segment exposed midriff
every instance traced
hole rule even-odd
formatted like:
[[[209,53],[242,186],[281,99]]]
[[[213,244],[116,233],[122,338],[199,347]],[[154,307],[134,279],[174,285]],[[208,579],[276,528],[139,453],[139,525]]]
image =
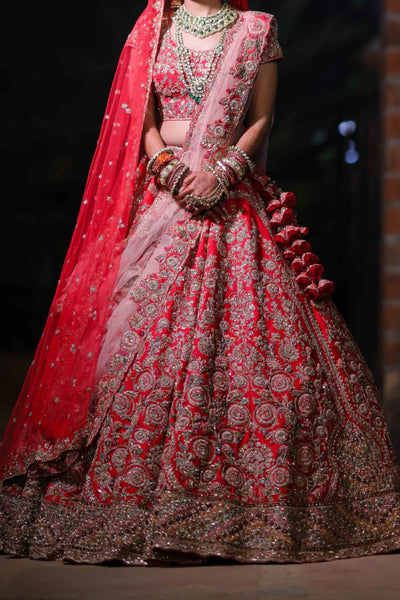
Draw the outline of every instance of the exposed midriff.
[[[177,52],[177,44],[171,30],[166,30],[154,65],[153,76],[153,84],[157,99],[159,116],[161,120],[160,131],[161,136],[166,144],[181,146],[189,129],[192,118],[196,111],[198,105],[190,95],[181,69]],[[216,36],[212,36],[206,40],[195,40],[196,44],[203,47],[189,48],[191,63],[194,75],[198,77],[204,77],[207,73],[214,55],[213,47],[217,41]]]
[[[162,138],[166,145],[173,146],[182,146],[186,135],[190,126],[190,121],[176,120],[166,120],[161,123],[160,130],[160,134]]]

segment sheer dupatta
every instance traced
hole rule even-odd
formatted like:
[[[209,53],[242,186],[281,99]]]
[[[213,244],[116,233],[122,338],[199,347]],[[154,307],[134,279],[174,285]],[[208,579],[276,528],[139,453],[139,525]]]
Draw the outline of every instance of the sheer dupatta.
[[[98,352],[107,315],[108,301],[116,277],[122,243],[126,235],[129,220],[135,210],[131,200],[138,182],[137,164],[140,158],[140,143],[145,110],[151,82],[151,72],[160,33],[164,2],[157,0],[148,4],[125,43],[117,67],[76,225],[44,330],[18,400],[13,412],[0,448],[0,479],[23,473],[36,461],[50,461],[68,450],[81,448],[87,437],[86,423],[93,399],[92,392]]]
[[[148,334],[164,309],[171,288],[184,267],[203,230],[208,228],[207,221],[194,220],[168,193],[162,191],[155,195],[149,191],[149,205],[133,226],[122,255],[119,272],[113,292],[113,309],[107,324],[99,362],[99,380],[97,388],[98,395],[91,428],[93,435],[99,428],[108,408],[124,384],[124,378],[131,369],[136,356],[142,356]],[[269,32],[274,16],[262,13],[242,12],[236,24],[230,29],[222,57],[208,91],[193,117],[187,137],[180,153],[192,171],[201,169],[205,160],[213,162],[226,151],[244,118]]]
[[[231,144],[236,142],[239,136],[251,97],[253,85],[259,69],[261,58],[269,33],[272,33],[272,23],[276,24],[274,15],[265,13],[241,12],[239,20],[232,28],[229,33],[225,50],[221,63],[216,74],[200,104],[197,112],[192,120],[190,129],[184,143],[184,149],[183,158],[192,170],[201,170],[204,161],[215,162],[224,155],[227,149]]]
[[[122,51],[112,86],[96,150],[90,170],[76,226],[45,327],[18,401],[14,409],[0,448],[0,480],[29,472],[32,476],[49,475],[68,467],[93,437],[93,416],[98,409],[95,385],[96,366],[107,319],[109,315],[109,303],[117,275],[122,250],[130,222],[136,213],[135,192],[145,175],[138,166],[141,156],[140,142],[152,75],[152,68],[157,50],[164,11],[170,9],[170,1],[152,0],[139,18]],[[184,148],[188,163],[194,168],[209,156],[217,156],[227,145],[239,120],[235,116],[224,139],[218,136],[219,119],[224,119],[223,111],[216,115],[213,97],[222,99],[230,83],[237,85],[239,81],[236,75],[225,71],[230,62],[232,67],[236,64],[226,55],[226,65],[221,70],[225,79],[218,79],[200,106]],[[243,115],[250,88],[251,72],[246,73],[247,91],[237,116]],[[231,41],[239,56],[241,44],[239,34]],[[242,10],[247,10],[247,3],[235,0],[231,4]]]

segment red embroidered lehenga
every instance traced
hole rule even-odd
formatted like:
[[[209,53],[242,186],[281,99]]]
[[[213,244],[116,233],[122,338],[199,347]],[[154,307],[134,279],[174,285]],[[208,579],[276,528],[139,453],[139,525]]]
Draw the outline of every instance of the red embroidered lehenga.
[[[76,228],[39,346],[6,432],[1,448],[0,549],[6,554],[93,563],[114,559],[142,566],[160,561],[194,563],[212,555],[244,562],[302,562],[368,555],[400,548],[400,513],[399,476],[374,380],[342,318],[328,294],[332,289],[306,239],[307,230],[296,223],[293,194],[283,193],[261,168],[232,189],[223,202],[228,216],[221,222],[191,216],[148,175],[140,142],[144,116],[152,81],[162,110],[191,110],[191,128],[179,155],[192,169],[199,169],[205,160],[216,160],[238,138],[260,62],[282,58],[273,16],[244,10],[230,30],[215,77],[199,106],[185,104],[174,62],[174,42],[162,24],[169,2],[151,1],[124,46],[113,85]],[[206,54],[191,57],[201,72]]]

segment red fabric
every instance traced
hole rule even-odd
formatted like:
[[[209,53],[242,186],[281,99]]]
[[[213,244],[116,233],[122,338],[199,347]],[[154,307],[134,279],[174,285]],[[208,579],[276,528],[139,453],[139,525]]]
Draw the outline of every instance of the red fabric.
[[[140,188],[143,182],[144,168],[137,168],[140,157],[140,144],[144,115],[151,83],[151,72],[157,50],[164,10],[164,2],[149,2],[124,46],[113,83],[100,136],[88,179],[74,234],[67,254],[49,316],[32,364],[3,439],[0,457],[0,479],[26,472],[32,464],[38,474],[53,473],[52,460],[64,455],[66,468],[75,459],[79,450],[90,443],[101,424],[102,413],[96,388],[96,367],[107,320],[110,314],[110,301],[118,270],[121,253],[129,226],[137,211],[143,209],[138,200]],[[279,236],[282,227],[294,221],[290,198],[287,194],[281,198],[279,210],[272,213],[271,223]],[[289,246],[298,255],[310,250],[308,242],[298,238]],[[315,270],[310,274],[301,273],[301,285],[306,288],[317,281]],[[137,203],[132,206],[133,197]],[[61,467],[58,459],[57,470]]]
[[[170,229],[171,244],[159,258],[162,268],[156,277],[149,274],[133,284],[133,293],[138,302],[137,313],[143,318],[130,320],[129,334],[139,338],[146,330],[141,351],[124,376],[124,384],[115,396],[97,444],[92,462],[83,465],[77,486],[60,485],[58,479],[47,488],[46,499],[55,502],[76,499],[107,504],[124,501],[134,505],[151,505],[156,487],[158,497],[171,487],[187,493],[213,495],[238,502],[267,504],[286,500],[312,502],[326,498],[331,484],[329,477],[322,479],[306,492],[307,478],[320,469],[321,457],[328,453],[328,439],[336,423],[318,428],[318,415],[324,414],[324,394],[333,394],[327,369],[315,376],[320,361],[309,322],[310,318],[321,318],[323,339],[333,354],[338,340],[347,338],[343,321],[336,331],[334,308],[325,304],[322,316],[317,306],[311,306],[293,281],[285,278],[285,265],[276,259],[273,235],[263,209],[279,195],[279,189],[265,177],[239,184],[235,198],[225,199],[224,207],[229,217],[231,236],[227,235],[224,223],[213,225],[210,220],[194,225],[189,236],[187,215]],[[359,351],[355,348],[344,358],[340,375],[346,378],[352,364],[360,364]],[[150,208],[156,198],[150,187],[143,201]],[[288,407],[296,411],[296,439]],[[291,302],[299,303],[294,315],[291,311]],[[115,377],[115,371],[106,375],[108,383]],[[176,263],[183,264],[176,279]],[[128,347],[123,362],[130,362]],[[356,393],[365,394],[359,382]],[[167,214],[168,198],[163,200]],[[312,417],[316,430],[309,426]],[[313,391],[317,381],[320,392]]]
[[[25,470],[28,465],[39,458],[47,460],[68,448],[83,445],[87,436],[86,425],[90,408],[96,362],[107,313],[108,299],[112,290],[118,266],[121,244],[126,236],[131,210],[133,191],[138,184],[136,170],[138,162],[142,127],[149,86],[149,73],[156,49],[153,43],[158,37],[161,24],[163,2],[151,2],[138,20],[123,49],[112,85],[104,119],[73,236],[65,261],[46,324],[31,367],[2,442],[0,461],[0,477],[7,476],[7,463],[10,454],[21,458],[21,470]]]
[[[228,3],[230,3],[230,5],[238,10],[240,10],[244,11],[249,9],[248,3],[247,0],[232,0]]]
[[[95,153],[90,170],[74,233],[66,257],[46,324],[21,392],[12,414],[0,447],[0,479],[25,472],[28,467],[37,461],[49,461],[64,452],[85,446],[89,435],[88,424],[95,400],[92,395],[97,361],[100,345],[109,311],[109,300],[117,273],[121,249],[129,224],[137,209],[132,203],[134,192],[141,184],[140,173],[136,172],[140,154],[140,143],[145,109],[151,82],[150,74],[156,53],[164,9],[169,10],[170,2],[150,0],[124,45],[112,85]],[[244,2],[233,0],[233,5],[244,10],[248,8]],[[74,453],[65,457],[69,462],[77,457]]]
[[[159,52],[154,65],[153,78],[154,88],[159,100],[160,115],[162,120],[188,120],[190,121],[197,108],[197,103],[190,97],[188,89],[183,80],[181,74],[178,59],[176,42],[168,29],[163,38]],[[213,55],[213,48],[209,51],[200,51],[202,52],[191,51],[191,61],[193,72],[196,77],[201,77],[206,75],[209,67],[209,62]]]

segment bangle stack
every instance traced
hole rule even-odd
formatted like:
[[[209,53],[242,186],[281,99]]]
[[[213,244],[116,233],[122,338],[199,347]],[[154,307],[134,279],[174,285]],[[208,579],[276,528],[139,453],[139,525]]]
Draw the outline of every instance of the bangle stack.
[[[227,156],[231,156],[240,163],[240,159],[242,159],[241,164],[245,166],[246,171],[253,172],[256,168],[254,161],[249,157],[247,153],[240,148],[236,146],[230,146],[228,149]]]
[[[189,169],[182,161],[177,160],[177,162],[172,165],[172,168],[165,173],[163,173],[163,181],[165,181],[165,186],[170,192],[174,197],[178,192],[185,176],[188,173]]]
[[[235,146],[230,146],[227,151],[226,155],[214,165],[207,163],[204,168],[210,171],[215,177],[218,183],[214,190],[208,195],[202,197],[190,194],[185,197],[185,201],[189,210],[194,211],[210,208],[219,202],[223,195],[228,193],[229,188],[243,180],[247,173],[255,170],[255,164],[247,154],[241,149]],[[149,161],[147,167],[148,173],[154,175],[159,185],[167,189],[172,195],[176,195],[179,191],[185,176],[189,171],[188,167],[176,157],[174,147],[165,147],[158,151]]]
[[[224,191],[243,180],[246,174],[255,170],[256,166],[250,157],[241,149],[235,146],[230,146],[227,151],[226,155],[213,166],[207,164],[206,168],[212,172],[217,179],[219,183],[224,189]]]
[[[229,183],[228,183],[226,178],[219,173],[213,166],[208,163],[207,163],[205,167],[206,169],[207,170],[211,172],[217,180],[220,186],[223,190],[226,195],[228,192]]]
[[[185,164],[176,157],[174,148],[170,147],[165,147],[158,151],[149,161],[147,167],[147,172],[154,175],[159,185],[166,188],[174,195],[178,192],[184,177],[189,170]]]
[[[175,152],[174,148],[170,147],[165,147],[156,152],[153,156],[149,161],[147,165],[147,172],[156,176],[158,175],[163,166],[164,166],[169,162],[175,157]]]

